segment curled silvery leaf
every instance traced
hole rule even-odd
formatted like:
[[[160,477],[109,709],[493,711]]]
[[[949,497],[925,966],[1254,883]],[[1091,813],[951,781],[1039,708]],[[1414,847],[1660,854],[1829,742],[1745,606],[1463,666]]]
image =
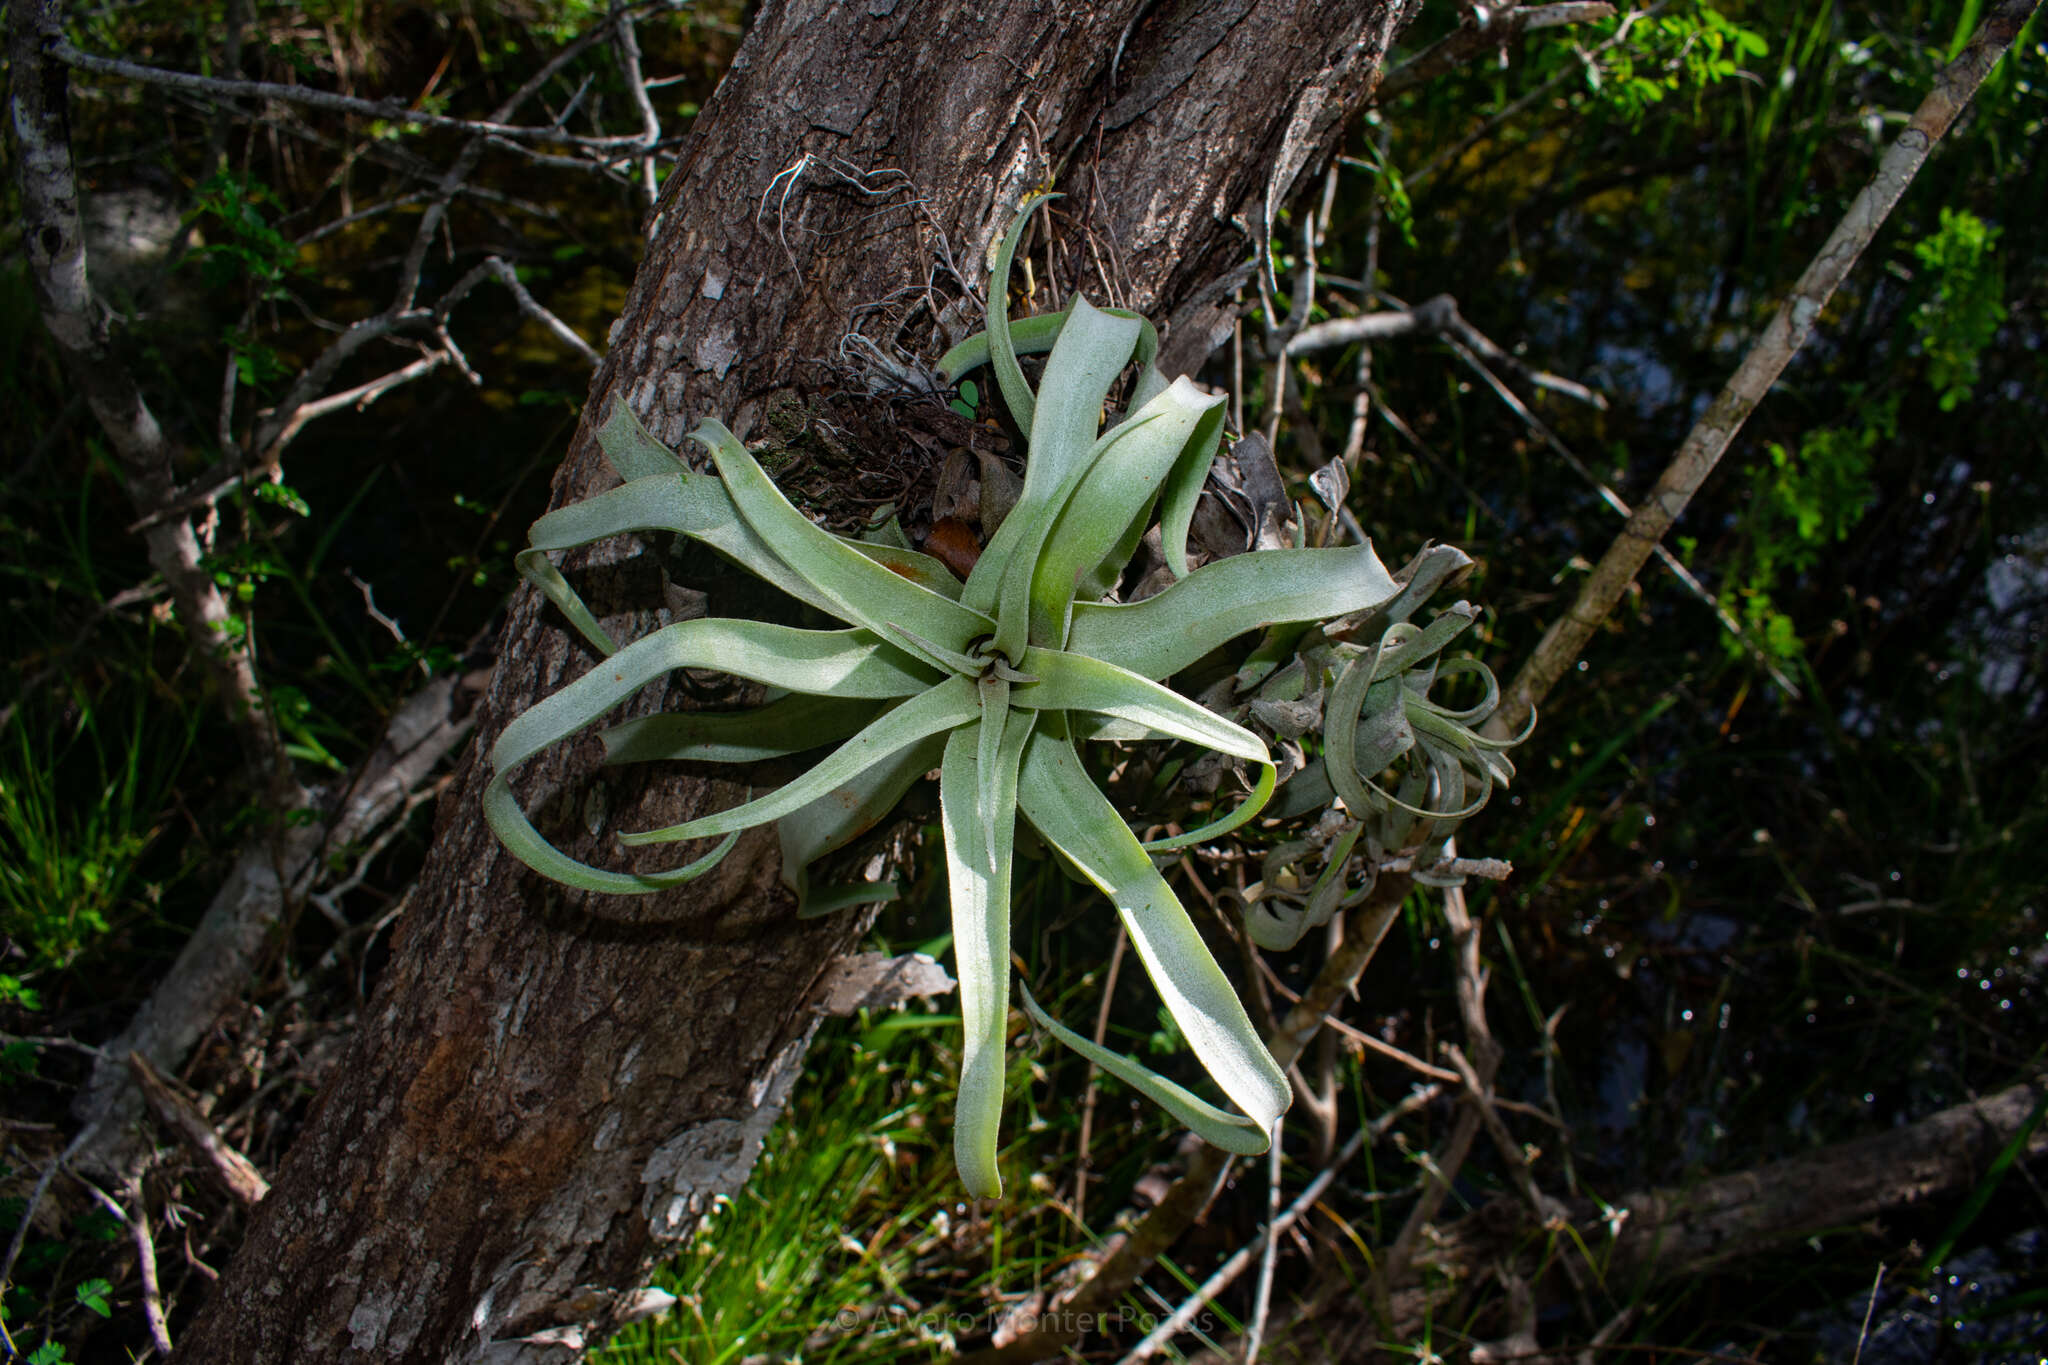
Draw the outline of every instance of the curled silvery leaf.
[[[1274,791],[1275,765],[1259,736],[1173,690],[1164,681],[1242,633],[1374,610],[1403,592],[1370,547],[1265,550],[1190,568],[1188,530],[1221,436],[1224,400],[1156,370],[1157,336],[1144,318],[1075,300],[1068,311],[1011,321],[1003,300],[1028,204],[1003,239],[991,284],[989,326],[943,356],[937,370],[948,384],[986,364],[1029,448],[1022,488],[964,580],[934,557],[833,536],[797,512],[728,429],[707,419],[689,437],[707,450],[718,476],[691,471],[619,405],[598,435],[625,484],[538,520],[518,564],[604,661],[512,722],[494,744],[484,811],[505,846],[539,872],[585,891],[638,895],[687,882],[718,862],[742,830],[773,821],[781,833],[784,878],[809,913],[887,894],[870,885],[839,892],[810,885],[808,865],[880,822],[918,779],[936,767],[965,1039],[956,1126],[956,1161],[969,1191],[995,1196],[1010,978],[1010,877],[1018,817],[1110,899],[1177,1026],[1235,1111],[1219,1108],[1119,1057],[1111,1068],[1206,1138],[1234,1151],[1263,1150],[1290,1089],[1184,908],[1154,866],[1153,855],[1221,837],[1255,817]],[[715,670],[776,689],[776,699],[745,713],[656,715],[604,733],[609,761],[747,762],[837,745],[799,778],[730,810],[620,838],[631,846],[722,837],[710,854],[663,872],[619,872],[584,865],[550,845],[530,823],[510,784],[519,763],[593,724],[648,683],[676,669]],[[684,621],[617,647],[550,560],[550,554],[630,531],[688,536],[844,625],[818,631],[715,617]],[[1107,736],[1189,742],[1257,771],[1250,795],[1206,825],[1173,838],[1143,843],[1090,775],[1080,745]],[[1175,583],[1141,602],[1102,602],[1154,523]],[[1124,419],[1103,430],[1104,401],[1133,365]],[[1047,356],[1035,387],[1018,361],[1027,352]]]
[[[1500,704],[1500,690],[1492,672],[1475,659],[1441,659],[1441,654],[1478,616],[1466,603],[1457,603],[1422,628],[1402,619],[1387,623],[1371,647],[1348,644],[1311,652],[1265,675],[1247,711],[1264,720],[1315,680],[1321,685],[1323,754],[1290,781],[1275,813],[1294,816],[1331,809],[1309,834],[1269,850],[1246,905],[1246,930],[1262,948],[1285,950],[1370,891],[1376,866],[1399,849],[1416,883],[1440,887],[1462,885],[1468,867],[1447,857],[1446,846],[1460,824],[1483,808],[1496,786],[1507,787],[1515,772],[1504,751],[1528,736],[1493,741],[1479,730]],[[1460,675],[1477,675],[1484,691],[1479,701],[1461,710],[1445,706],[1429,696],[1435,683]],[[1400,773],[1391,792],[1378,780],[1390,767]],[[1304,881],[1303,867],[1320,867],[1312,882]],[[1360,865],[1356,880],[1348,866],[1355,855]]]

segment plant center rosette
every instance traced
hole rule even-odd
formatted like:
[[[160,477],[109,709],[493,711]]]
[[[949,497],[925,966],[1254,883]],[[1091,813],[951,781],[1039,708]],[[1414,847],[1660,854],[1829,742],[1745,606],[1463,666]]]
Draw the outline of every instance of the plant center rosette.
[[[886,887],[823,891],[810,885],[808,866],[878,824],[916,782],[936,768],[965,1039],[955,1132],[956,1164],[971,1193],[995,1196],[1009,991],[1011,862],[1019,817],[1110,900],[1178,1028],[1234,1110],[1217,1105],[1060,1025],[1020,991],[1034,1019],[1215,1144],[1236,1152],[1262,1152],[1291,1095],[1288,1083],[1153,857],[1230,833],[1258,815],[1275,789],[1276,765],[1261,735],[1173,690],[1164,681],[1244,633],[1282,631],[1383,606],[1404,592],[1369,547],[1268,549],[1188,568],[1189,525],[1221,440],[1225,401],[1156,369],[1157,336],[1144,318],[1075,301],[1068,311],[1010,322],[1004,297],[1026,209],[1007,232],[993,269],[989,326],[939,361],[946,381],[987,364],[1028,447],[1022,492],[964,580],[926,554],[834,536],[795,510],[730,430],[707,419],[689,437],[708,451],[717,476],[689,469],[618,404],[598,437],[624,485],[540,518],[518,565],[604,657],[598,666],[516,718],[494,744],[484,813],[505,847],[537,871],[575,888],[630,896],[669,888],[705,873],[747,828],[777,822],[785,877],[807,915],[887,895]],[[714,670],[766,686],[770,700],[745,713],[663,713],[604,731],[607,761],[749,762],[836,746],[799,778],[723,813],[619,837],[628,846],[726,836],[709,855],[662,873],[608,871],[579,863],[545,841],[522,811],[508,779],[521,761],[591,725],[646,684],[676,669]],[[617,647],[548,557],[620,533],[682,534],[845,625],[831,631],[717,617],[683,621]],[[1174,838],[1142,842],[1091,777],[1078,745],[1153,739],[1198,744],[1257,774],[1229,813]],[[1370,653],[1321,651],[1316,670],[1349,668],[1341,692],[1400,692],[1403,637]],[[1155,518],[1172,585],[1137,603],[1108,601]],[[1124,413],[1104,429],[1105,401],[1135,364]],[[1347,764],[1334,777],[1356,806],[1374,801]],[[1035,389],[1018,355],[1046,354]]]

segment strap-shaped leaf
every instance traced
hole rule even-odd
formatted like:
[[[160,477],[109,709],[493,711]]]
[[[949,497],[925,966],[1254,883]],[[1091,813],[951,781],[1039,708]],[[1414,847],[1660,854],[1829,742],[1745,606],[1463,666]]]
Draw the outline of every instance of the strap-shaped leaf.
[[[741,712],[667,712],[630,721],[600,733],[608,764],[667,760],[724,763],[749,763],[798,753],[847,738],[873,720],[885,703],[870,699],[820,696],[796,693]]]
[[[710,858],[661,874],[625,874],[590,868],[547,844],[521,811],[509,785],[509,774],[519,763],[589,725],[652,680],[678,668],[711,668],[775,686],[832,696],[887,698],[923,692],[935,678],[922,665],[863,631],[810,631],[758,622],[700,619],[669,626],[625,647],[514,719],[500,734],[489,755],[495,775],[483,801],[486,817],[506,847],[537,871],[573,886],[622,894],[640,894],[685,882],[713,866],[730,842]]]
[[[939,763],[947,738],[941,734],[909,746],[777,822],[782,858],[781,878],[797,895],[799,918],[812,918],[854,905],[895,898],[894,883],[860,883],[819,892],[812,887],[809,865],[869,831],[893,810],[912,786]]]
[[[1190,741],[1232,756],[1263,764],[1271,760],[1265,746],[1257,735],[1156,682],[1105,661],[1070,652],[1034,648],[1026,651],[1021,668],[1039,681],[1012,687],[1010,705],[1030,709],[1094,712],[1137,723],[1158,734]]]
[[[1336,796],[1342,800],[1354,818],[1362,820],[1377,808],[1367,787],[1371,774],[1362,775],[1353,762],[1336,761],[1338,757],[1356,754],[1358,746],[1360,714],[1377,673],[1379,663],[1399,627],[1394,627],[1368,651],[1349,660],[1330,690],[1326,706],[1324,732],[1327,774]],[[1398,681],[1381,682],[1381,687],[1398,687]]]
[[[1140,534],[1153,506],[1177,465],[1214,449],[1222,425],[1224,398],[1204,394],[1182,378],[1113,431],[1061,507],[1039,554],[1031,588],[1031,638],[1034,643],[1056,647],[1063,643],[1076,592],[1123,544],[1135,545],[1134,530]]]
[[[921,694],[939,680],[924,665],[862,630],[816,631],[758,622],[705,618],[664,627],[621,650],[511,721],[492,749],[492,763],[500,772],[593,722],[652,680],[678,668],[712,669],[766,684],[822,696],[885,699]]]
[[[1003,526],[1022,521],[1023,530],[1006,549],[1008,566],[1002,578],[997,650],[1012,659],[1030,643],[1058,645],[1053,632],[1063,623],[1064,609],[1040,611],[1034,597],[1038,571],[1061,511],[1068,507],[1087,470],[1093,467],[1106,452],[1141,436],[1161,415],[1154,411],[1101,434],[1069,479],[1042,507],[1042,512],[1021,519],[1014,514]],[[1065,595],[1070,601],[1073,587],[1068,584]]]
[[[1099,451],[1097,439],[1107,392],[1132,356],[1140,331],[1137,322],[1097,310],[1078,296],[1046,363],[1035,413],[1029,423],[1029,454],[1021,497],[983,551],[968,580],[962,601],[984,612],[1001,600],[1012,562],[1029,566],[1066,498]]]
[[[940,777],[942,827],[948,872],[956,964],[965,1037],[955,1123],[955,1155],[963,1182],[972,1195],[996,1197],[1001,1189],[997,1152],[1004,1084],[1004,1046],[1008,999],[1010,935],[1010,887],[1019,763],[1035,718],[1027,713],[993,717],[955,731],[947,741]],[[997,744],[985,742],[992,727],[996,727]]]
[[[1114,1052],[1059,1023],[1041,1008],[1021,981],[1018,992],[1023,1006],[1035,1022],[1064,1044],[1149,1098],[1206,1141],[1224,1150],[1247,1156],[1264,1152],[1270,1147],[1270,1132],[1252,1120],[1210,1104],[1124,1055]]]
[[[711,451],[731,499],[749,525],[783,561],[833,601],[832,614],[878,632],[895,625],[950,651],[964,651],[970,642],[993,631],[993,620],[899,575],[806,519],[790,504],[752,457],[722,424],[707,418],[691,435]]]
[[[782,818],[841,787],[911,744],[976,720],[981,712],[974,681],[955,675],[886,712],[797,779],[770,793],[731,809],[671,826],[622,834],[619,842],[628,846],[676,841],[734,832]]]
[[[714,857],[662,874],[607,872],[579,863],[543,839],[512,797],[511,770],[545,748],[562,741],[672,669],[717,669],[769,685],[829,696],[888,698],[924,692],[934,677],[919,663],[862,630],[802,630],[750,620],[681,621],[631,643],[562,689],[520,712],[492,744],[492,784],[483,795],[483,814],[500,839],[529,868],[572,886],[630,896],[681,884],[715,865],[728,841]]]
[[[963,586],[962,581],[938,559],[920,552],[888,544],[850,540],[844,542],[861,554],[916,584],[955,602],[959,600]]]
[[[1276,786],[1277,770],[1272,763],[1262,765],[1260,775],[1253,790],[1246,799],[1226,814],[1198,828],[1178,835],[1144,842],[1141,846],[1149,855],[1173,851],[1217,839],[1237,829],[1259,814],[1271,799]]]
[[[1067,637],[1067,651],[1097,657],[1153,679],[1169,677],[1240,634],[1279,622],[1305,622],[1370,608],[1393,597],[1400,590],[1369,545],[1339,548],[1265,551],[1238,555],[1206,565],[1156,595],[1133,604],[1077,603]]]
[[[547,514],[531,526],[529,547],[515,558],[518,571],[547,595],[587,640],[607,655],[617,647],[547,556],[549,552],[572,549],[622,534],[663,531],[689,535],[795,598],[836,615],[834,603],[787,566],[744,522],[719,480],[700,474],[661,474],[642,478]]]
[[[566,855],[547,842],[530,823],[511,790],[506,772],[501,769],[487,786],[481,804],[488,824],[506,849],[533,870],[556,881],[579,889],[621,895],[639,895],[667,889],[690,881],[717,865],[737,841],[737,834],[727,837],[710,853],[682,867],[656,873],[622,873],[589,867]]]
[[[1043,354],[1051,349],[1068,317],[1067,310],[1008,320],[1008,327],[1014,355]],[[990,333],[985,330],[973,334],[943,354],[935,368],[939,380],[948,386],[957,385],[961,377],[991,361],[992,347]]]
[[[615,472],[626,482],[658,475],[687,473],[687,466],[673,451],[649,432],[623,398],[616,398],[608,418],[595,434],[602,453]]]
[[[1290,1103],[1288,1080],[1256,1034],[1237,997],[1182,906],[1112,806],[1085,773],[1070,740],[1040,733],[1027,745],[1018,786],[1018,807],[1040,834],[1112,900],[1167,1008],[1210,1075],[1261,1132],[1268,1131]]]
[[[993,265],[987,299],[990,355],[1005,402],[1018,426],[1028,431],[1032,428],[1035,398],[1018,362],[1008,314],[1008,283],[1016,249],[1032,212],[1043,200],[1062,196],[1034,194],[1027,196],[1003,238]]]
[[[1141,327],[1135,361],[1142,367],[1128,407],[1134,411],[1167,386],[1167,380],[1154,364],[1159,347],[1159,337],[1152,323],[1141,315],[1124,309],[1106,308],[1100,311],[1136,321]],[[1008,321],[1015,354],[1041,354],[1051,350],[1069,314],[1064,310]],[[956,385],[963,377],[991,360],[991,343],[987,330],[974,333],[943,354],[935,369],[939,380],[947,386]]]

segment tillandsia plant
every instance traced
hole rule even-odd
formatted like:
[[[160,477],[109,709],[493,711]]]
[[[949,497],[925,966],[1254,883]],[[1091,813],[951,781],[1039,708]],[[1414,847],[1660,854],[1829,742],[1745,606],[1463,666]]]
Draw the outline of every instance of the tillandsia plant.
[[[624,485],[542,517],[518,563],[605,660],[513,721],[495,743],[485,813],[504,845],[533,868],[572,887],[625,895],[661,890],[703,875],[747,828],[777,822],[785,877],[808,915],[889,894],[875,885],[828,893],[810,885],[809,865],[876,825],[920,778],[936,769],[965,1037],[955,1133],[956,1163],[971,1193],[995,1196],[1009,991],[1011,866],[1018,817],[1110,899],[1179,1029],[1237,1112],[1222,1108],[1057,1024],[1022,990],[1023,1005],[1039,1023],[1218,1145],[1241,1153],[1265,1150],[1290,1088],[1153,857],[1223,836],[1256,817],[1276,790],[1276,764],[1262,736],[1163,682],[1236,637],[1263,628],[1282,647],[1325,619],[1420,599],[1389,574],[1370,547],[1269,549],[1189,568],[1188,529],[1221,440],[1224,400],[1156,369],[1157,335],[1141,316],[1075,301],[1067,311],[1010,321],[1005,290],[1029,204],[1002,240],[990,288],[989,327],[940,359],[946,383],[987,364],[1028,449],[1021,492],[964,580],[932,556],[834,536],[794,509],[732,432],[710,419],[692,431],[718,473],[692,471],[619,404],[598,436]],[[660,714],[604,731],[608,763],[671,759],[741,763],[838,745],[799,778],[723,813],[619,837],[631,846],[725,836],[711,853],[666,872],[617,872],[585,866],[549,844],[526,819],[509,782],[520,762],[592,724],[651,680],[682,668],[718,671],[766,686],[769,700],[749,712]],[[549,554],[619,534],[665,531],[692,538],[846,626],[832,631],[713,617],[679,622],[618,648],[550,561]],[[1079,745],[1150,739],[1201,745],[1256,776],[1235,808],[1184,835],[1142,842],[1088,773]],[[1370,727],[1424,653],[1392,635],[1363,663],[1348,658],[1334,691],[1362,705]],[[1160,550],[1177,582],[1140,602],[1118,603],[1112,595],[1156,517]],[[1344,800],[1428,813],[1415,791],[1374,799],[1347,765],[1335,764]],[[1104,428],[1105,402],[1134,364],[1123,414]],[[1046,354],[1035,388],[1018,356]],[[1393,707],[1423,735],[1413,704]]]

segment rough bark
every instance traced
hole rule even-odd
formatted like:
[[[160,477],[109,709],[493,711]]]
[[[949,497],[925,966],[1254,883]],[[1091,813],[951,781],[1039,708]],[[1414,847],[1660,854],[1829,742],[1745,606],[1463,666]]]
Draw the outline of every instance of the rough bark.
[[[442,799],[435,848],[342,1075],[321,1098],[211,1304],[183,1339],[178,1360],[537,1360],[570,1353],[614,1323],[652,1262],[688,1235],[712,1196],[739,1186],[797,1068],[813,1025],[813,988],[861,929],[857,917],[798,924],[777,881],[771,840],[748,840],[709,878],[630,904],[573,894],[536,877],[500,849],[477,813],[487,770],[474,758],[513,714],[589,668],[592,659],[531,592],[516,597],[469,761]],[[598,419],[622,396],[656,434],[675,442],[698,417],[718,414],[746,438],[787,395],[811,395],[864,305],[928,283],[948,254],[969,281],[1024,190],[1051,177],[1068,192],[1073,262],[1112,279],[1118,301],[1168,321],[1167,358],[1198,362],[1216,338],[1225,277],[1299,178],[1314,173],[1371,90],[1403,0],[1176,0],[1042,8],[893,0],[851,5],[805,0],[764,11],[669,177],[642,265],[585,412]],[[736,799],[733,789],[688,778],[599,775],[595,741],[563,746],[531,763],[519,786],[542,826],[578,857],[612,861],[615,830],[670,824]],[[558,504],[611,482],[585,420],[555,483]],[[933,358],[933,338],[876,336]]]

